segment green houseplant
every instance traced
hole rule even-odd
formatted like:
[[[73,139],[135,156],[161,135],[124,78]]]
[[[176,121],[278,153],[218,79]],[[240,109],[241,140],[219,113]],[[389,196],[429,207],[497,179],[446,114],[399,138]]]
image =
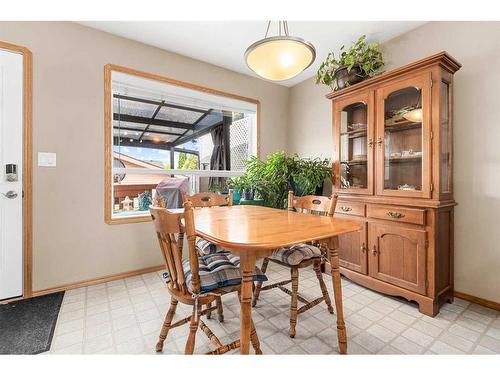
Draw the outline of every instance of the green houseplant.
[[[227,183],[214,183],[216,184],[212,184],[212,185],[209,189],[210,193],[211,192],[222,194],[227,194],[228,192],[228,187]]]
[[[291,185],[295,195],[300,196],[311,194],[320,195],[322,194],[323,184],[326,179],[331,178],[332,171],[329,159],[313,158],[308,159],[296,159],[296,167],[291,176]]]
[[[368,43],[364,34],[346,51],[345,46],[340,47],[340,54],[338,59],[332,51],[327,56],[326,60],[321,64],[316,76],[316,84],[324,84],[331,87],[333,91],[352,85],[377,74],[384,65],[383,57],[378,43]]]
[[[235,194],[236,193],[244,199],[247,200],[253,200],[253,188],[251,180],[250,181],[248,177],[245,173],[244,175],[237,177],[231,178],[228,182],[229,187],[233,189]]]
[[[331,171],[329,159],[312,158],[313,159],[302,159],[295,155],[288,156],[284,151],[278,151],[268,156],[265,160],[261,160],[255,157],[251,157],[247,162],[245,176],[252,184],[254,188],[267,206],[278,208],[285,208],[288,191],[293,190],[296,195],[300,196],[310,194],[322,194],[317,190],[321,190],[325,179],[331,178]]]

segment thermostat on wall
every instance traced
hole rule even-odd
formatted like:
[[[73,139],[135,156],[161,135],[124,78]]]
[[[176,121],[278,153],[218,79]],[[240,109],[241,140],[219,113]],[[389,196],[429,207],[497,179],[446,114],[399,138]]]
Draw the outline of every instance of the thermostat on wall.
[[[40,152],[38,152],[38,166],[45,167],[56,167],[56,153]]]

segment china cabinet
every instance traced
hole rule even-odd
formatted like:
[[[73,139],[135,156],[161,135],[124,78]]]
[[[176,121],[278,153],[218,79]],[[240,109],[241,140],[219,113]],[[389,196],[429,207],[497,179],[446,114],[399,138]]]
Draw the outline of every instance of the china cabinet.
[[[334,190],[340,195],[335,214],[364,223],[361,231],[340,236],[339,245],[341,268],[343,275],[364,286],[391,295],[400,296],[418,303],[421,312],[431,316],[437,315],[441,304],[453,299],[453,213],[454,205],[452,179],[452,128],[453,74],[462,66],[445,51],[327,95],[332,102],[334,147],[333,156]]]

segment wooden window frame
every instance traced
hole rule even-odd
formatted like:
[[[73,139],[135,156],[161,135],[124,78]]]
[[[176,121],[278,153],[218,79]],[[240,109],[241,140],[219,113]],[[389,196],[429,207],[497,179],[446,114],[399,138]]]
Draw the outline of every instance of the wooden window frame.
[[[124,224],[150,221],[152,217],[148,216],[113,218],[111,201],[113,184],[112,181],[112,171],[113,167],[112,162],[113,149],[112,144],[112,113],[111,109],[112,93],[112,73],[115,72],[127,74],[138,77],[153,80],[172,85],[178,86],[211,94],[256,104],[256,154],[258,158],[260,154],[260,102],[255,99],[242,96],[175,79],[113,64],[108,64],[104,66],[104,162],[105,166],[104,170],[104,219],[105,223],[112,225],[117,224]]]

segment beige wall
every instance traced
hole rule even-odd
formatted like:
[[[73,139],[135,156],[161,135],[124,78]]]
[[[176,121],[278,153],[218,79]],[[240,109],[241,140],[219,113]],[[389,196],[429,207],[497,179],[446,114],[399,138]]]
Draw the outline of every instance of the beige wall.
[[[495,301],[500,303],[500,235],[498,214],[500,210],[500,103],[498,95],[500,79],[497,69],[500,64],[500,48],[498,42],[500,31],[500,22],[432,22],[422,26],[384,44],[383,48],[389,69],[403,65],[443,50],[447,51],[462,63],[463,67],[455,76],[454,140],[455,154],[454,174],[455,198],[457,202],[455,225],[455,289],[462,292]],[[323,97],[329,88],[316,86],[311,78],[292,88],[290,93],[289,114],[288,150],[304,156],[328,155],[332,147],[330,103]]]
[[[28,47],[33,52],[34,72],[34,134],[34,161],[38,151],[57,152],[57,168],[38,168],[34,163],[33,210],[33,288],[39,290],[64,284],[157,265],[162,262],[151,224],[143,223],[110,226],[104,223],[103,102],[103,66],[109,62],[190,82],[257,99],[261,102],[261,149],[263,154],[286,147],[286,120],[289,89],[172,53],[71,23],[0,22],[0,40]]]

